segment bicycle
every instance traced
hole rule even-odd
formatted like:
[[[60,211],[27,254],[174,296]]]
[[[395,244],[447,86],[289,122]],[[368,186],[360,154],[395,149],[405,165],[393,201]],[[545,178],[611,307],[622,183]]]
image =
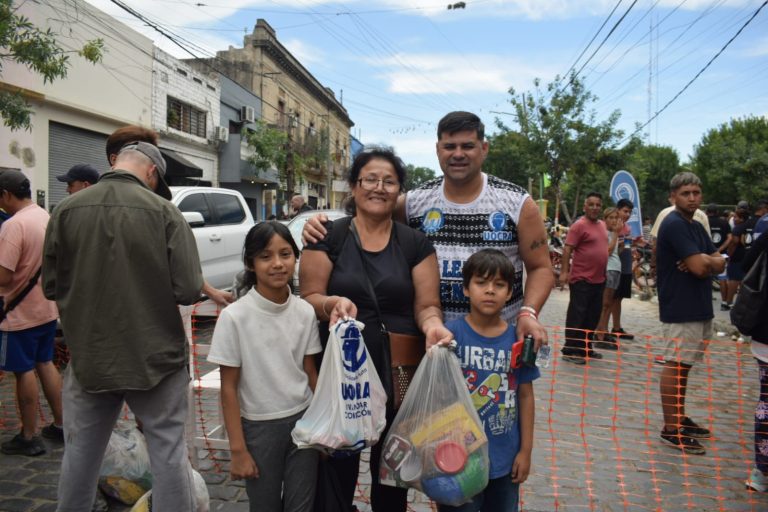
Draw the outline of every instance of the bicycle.
[[[652,295],[655,293],[656,285],[656,269],[651,264],[652,250],[648,247],[637,247],[633,249],[633,265],[632,269],[633,281],[635,285],[641,292]]]

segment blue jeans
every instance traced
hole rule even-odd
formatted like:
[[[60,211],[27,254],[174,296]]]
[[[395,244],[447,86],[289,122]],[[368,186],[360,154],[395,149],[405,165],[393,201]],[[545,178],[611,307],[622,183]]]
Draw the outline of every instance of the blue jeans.
[[[509,474],[499,478],[490,479],[486,488],[480,493],[473,497],[471,501],[457,507],[445,505],[438,505],[438,512],[517,512],[519,503],[519,484],[512,482]]]

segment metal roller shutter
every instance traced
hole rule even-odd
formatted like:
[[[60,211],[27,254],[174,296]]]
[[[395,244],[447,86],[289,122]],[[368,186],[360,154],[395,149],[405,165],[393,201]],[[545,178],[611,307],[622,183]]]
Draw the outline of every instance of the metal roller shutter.
[[[105,151],[107,135],[51,121],[49,125],[49,168],[48,191],[48,206],[50,210],[67,196],[66,184],[57,180],[56,176],[66,173],[75,164],[89,164],[104,173],[108,168]]]

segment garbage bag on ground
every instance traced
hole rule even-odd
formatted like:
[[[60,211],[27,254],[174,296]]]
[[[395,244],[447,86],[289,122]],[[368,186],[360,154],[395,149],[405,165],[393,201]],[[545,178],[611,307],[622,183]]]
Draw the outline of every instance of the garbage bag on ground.
[[[438,503],[457,506],[467,502],[487,486],[489,475],[488,441],[468,391],[457,358],[451,349],[436,346],[430,349],[420,364],[383,445],[380,469],[380,481],[387,485],[418,489]]]
[[[386,425],[386,394],[364,342],[361,332],[365,325],[355,320],[338,322],[331,328],[312,402],[302,418],[296,424],[292,434],[293,442],[300,448],[314,448],[330,453],[337,451],[358,451],[377,443]]]
[[[195,499],[195,512],[209,512],[210,506],[209,495],[205,481],[200,473],[193,469],[190,464],[189,469],[192,474]],[[152,512],[152,491],[150,490],[143,495],[134,505],[129,512]]]
[[[105,453],[100,472],[99,487],[106,495],[127,505],[133,505],[148,490],[152,488],[152,477],[147,446],[143,434],[132,424],[125,422],[120,422],[113,430]]]

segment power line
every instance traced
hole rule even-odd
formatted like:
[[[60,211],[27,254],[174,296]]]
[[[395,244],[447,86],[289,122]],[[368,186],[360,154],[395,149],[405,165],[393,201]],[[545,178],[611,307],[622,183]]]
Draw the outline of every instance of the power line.
[[[635,131],[623,139],[621,142],[628,140],[644,129],[649,124],[659,116],[663,112],[693,84],[725,50],[743,31],[756,17],[765,6],[768,5],[768,0],[765,0],[755,11],[752,15],[726,43],[685,86],[672,97],[667,103],[642,125],[638,127]]]

